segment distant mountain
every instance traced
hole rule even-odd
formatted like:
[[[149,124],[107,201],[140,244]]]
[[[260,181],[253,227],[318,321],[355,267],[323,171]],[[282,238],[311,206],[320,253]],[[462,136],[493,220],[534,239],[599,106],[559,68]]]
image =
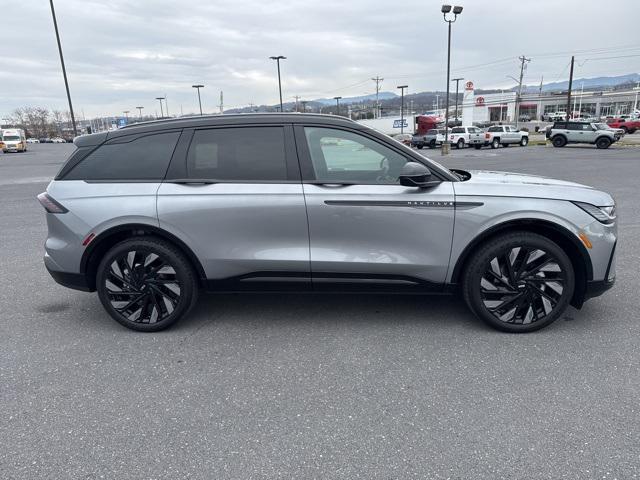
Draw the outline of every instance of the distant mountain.
[[[373,94],[360,96],[345,97],[339,100],[341,104],[348,104],[375,101],[377,95]],[[378,97],[380,101],[392,99],[398,97],[398,95],[392,92],[379,92]],[[332,105],[336,103],[336,100],[333,98],[322,98],[320,99],[312,100],[312,102],[317,103],[324,105]]]
[[[636,83],[640,81],[640,74],[635,73],[618,76],[608,76],[589,78],[574,78],[573,83],[573,89],[580,89],[583,84],[585,90],[592,90],[600,88],[607,89],[620,85]],[[567,90],[569,82],[567,81],[554,82],[543,84],[542,90],[546,92]],[[527,85],[522,87],[524,92],[539,92],[539,85]],[[516,90],[515,86],[512,90]]]

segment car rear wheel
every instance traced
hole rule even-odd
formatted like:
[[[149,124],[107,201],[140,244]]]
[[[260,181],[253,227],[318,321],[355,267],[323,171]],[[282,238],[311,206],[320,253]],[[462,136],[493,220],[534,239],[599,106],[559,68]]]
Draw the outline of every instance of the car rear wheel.
[[[552,142],[553,146],[558,148],[563,147],[566,145],[567,141],[564,136],[555,136],[557,137],[553,137]]]
[[[499,138],[494,138],[491,144],[491,148],[494,149],[495,149],[499,148],[500,144],[500,142]]]
[[[417,149],[423,149],[423,145],[421,144],[417,145],[416,144]]]
[[[502,331],[517,333],[531,332],[547,326],[557,319],[567,309],[575,287],[575,281],[572,263],[564,251],[556,244],[547,238],[537,234],[526,232],[517,232],[498,237],[488,242],[475,253],[467,265],[463,281],[463,295],[468,306],[478,317],[491,326]]]
[[[181,252],[169,243],[154,237],[128,239],[114,246],[103,258],[98,267],[96,285],[99,297],[105,309],[118,322],[128,328],[140,331],[158,331],[167,328],[186,315],[195,303],[198,295],[198,285],[195,273],[189,262]]]
[[[528,137],[522,137],[522,138],[520,142],[520,146],[525,147],[528,145]]]
[[[431,140],[428,145],[429,148],[432,149],[436,147],[436,143],[435,140]]]
[[[463,140],[462,138],[457,141],[456,146],[457,149],[463,149],[465,145],[464,138]]]
[[[599,149],[604,149],[608,148],[611,144],[612,143],[610,139],[606,137],[602,137],[596,140],[596,147]]]

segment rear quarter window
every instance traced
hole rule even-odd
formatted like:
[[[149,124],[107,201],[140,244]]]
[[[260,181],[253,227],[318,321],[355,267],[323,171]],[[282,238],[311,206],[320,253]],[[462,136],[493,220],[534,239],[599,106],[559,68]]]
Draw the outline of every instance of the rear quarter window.
[[[76,165],[64,176],[63,180],[87,180],[102,181],[162,180],[165,175],[179,136],[181,132],[166,132],[136,137],[128,141],[121,137],[115,138],[112,144],[108,142],[100,146],[89,154]]]
[[[460,127],[456,127],[451,129],[451,133],[466,133],[465,130],[465,128]]]

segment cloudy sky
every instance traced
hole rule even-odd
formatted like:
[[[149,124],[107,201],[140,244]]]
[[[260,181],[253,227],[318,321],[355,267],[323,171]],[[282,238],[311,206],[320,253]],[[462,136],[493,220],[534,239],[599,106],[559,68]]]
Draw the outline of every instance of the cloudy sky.
[[[78,116],[116,115],[140,105],[151,115],[159,108],[156,96],[167,95],[170,114],[196,112],[197,98],[192,83],[203,83],[203,109],[214,112],[222,89],[226,108],[278,102],[276,68],[269,55],[287,55],[282,63],[283,95],[286,102],[298,95],[306,99],[367,94],[374,91],[373,75],[385,78],[381,89],[394,91],[397,85],[408,84],[410,92],[445,88],[446,26],[439,11],[441,2],[429,0],[395,2],[375,0],[108,0],[55,0],[73,102]],[[610,6],[594,0],[460,0],[465,10],[453,27],[452,74],[473,80],[477,87],[513,86],[507,75],[519,75],[519,54],[533,58],[524,77],[529,84],[566,79],[571,52],[577,55],[577,78],[640,72],[640,37],[638,33],[639,0],[618,0]],[[48,0],[0,0],[3,21],[0,27],[0,116],[5,116],[18,106],[35,105],[66,110],[66,100]]]

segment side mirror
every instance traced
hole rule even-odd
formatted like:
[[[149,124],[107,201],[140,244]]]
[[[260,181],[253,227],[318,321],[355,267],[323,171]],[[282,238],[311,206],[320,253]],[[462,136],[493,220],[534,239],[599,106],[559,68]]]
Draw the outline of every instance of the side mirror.
[[[441,182],[433,179],[430,171],[427,167],[420,163],[414,162],[407,162],[403,167],[399,177],[400,183],[402,186],[424,188],[434,186]]]

